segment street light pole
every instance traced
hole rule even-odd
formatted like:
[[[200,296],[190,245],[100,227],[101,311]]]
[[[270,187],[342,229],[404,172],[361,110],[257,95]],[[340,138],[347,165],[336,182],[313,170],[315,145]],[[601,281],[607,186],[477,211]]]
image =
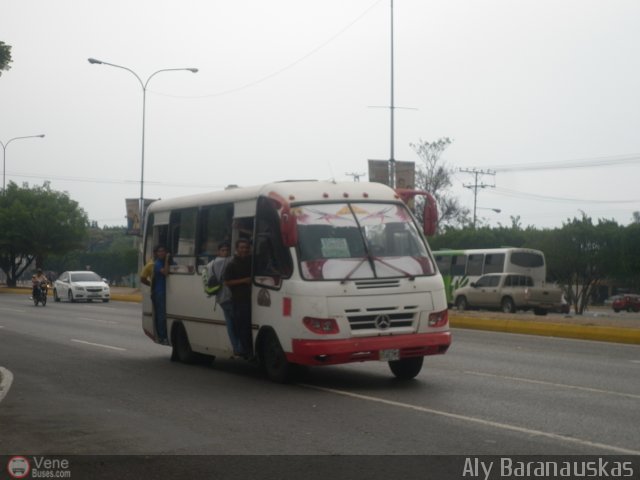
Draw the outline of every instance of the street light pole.
[[[138,221],[139,229],[139,233],[141,236],[143,232],[144,210],[144,175],[145,153],[145,134],[146,112],[146,97],[147,87],[151,79],[158,73],[172,71],[189,71],[193,73],[198,73],[198,68],[171,68],[158,70],[152,73],[144,82],[138,74],[131,69],[127,67],[111,63],[98,60],[94,58],[89,58],[88,62],[92,64],[106,65],[126,70],[127,71],[134,75],[139,82],[143,92],[142,115],[142,135],[141,158],[140,196],[139,203],[139,217]]]
[[[4,195],[5,190],[6,158],[6,149],[11,142],[15,140],[21,139],[36,138],[43,138],[45,137],[44,133],[39,135],[35,135],[15,137],[10,139],[5,143],[0,141],[0,145],[2,146],[3,150],[3,186],[2,190]]]

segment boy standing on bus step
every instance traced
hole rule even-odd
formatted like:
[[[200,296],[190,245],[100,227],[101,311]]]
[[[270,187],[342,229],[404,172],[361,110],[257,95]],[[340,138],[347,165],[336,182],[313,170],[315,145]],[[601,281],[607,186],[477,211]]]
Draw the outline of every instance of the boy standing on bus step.
[[[226,268],[224,284],[231,290],[231,300],[233,307],[233,322],[235,334],[241,351],[236,352],[245,357],[251,356],[252,352],[251,317],[251,262],[251,248],[249,240],[242,238],[236,241],[236,248],[235,255]]]
[[[229,287],[223,284],[222,288],[216,293],[215,299],[215,303],[219,305],[223,311],[224,316],[227,327],[228,335],[233,349],[234,355],[242,355],[242,348],[235,333],[235,327],[233,321],[233,304],[231,298],[232,295]],[[226,268],[233,258],[230,255],[230,244],[227,242],[221,242],[218,246],[216,258],[210,262],[207,266],[219,281],[224,281]]]
[[[166,278],[169,272],[169,254],[164,246],[159,245],[154,249],[156,253],[153,271],[152,289],[151,293],[154,313],[154,321],[159,343],[165,345],[169,344],[167,335],[166,316]]]

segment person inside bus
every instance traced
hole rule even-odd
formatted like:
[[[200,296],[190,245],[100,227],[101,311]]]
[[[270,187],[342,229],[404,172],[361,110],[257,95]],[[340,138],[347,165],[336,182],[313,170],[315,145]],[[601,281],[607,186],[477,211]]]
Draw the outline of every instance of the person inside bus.
[[[235,255],[226,268],[224,284],[231,290],[231,300],[233,308],[233,320],[234,330],[240,349],[237,353],[245,358],[249,358],[252,354],[251,315],[251,290],[252,276],[251,265],[252,261],[251,256],[251,246],[249,240],[245,238],[240,238],[235,245]]]
[[[153,269],[152,286],[151,296],[153,305],[155,327],[158,338],[158,342],[164,345],[169,345],[167,334],[166,317],[166,278],[169,272],[169,254],[163,245],[159,245],[154,248],[155,254],[155,260]]]
[[[223,284],[222,288],[216,293],[215,299],[215,303],[219,305],[223,311],[230,343],[233,349],[234,355],[243,356],[242,347],[235,332],[235,328],[233,320],[233,307],[231,290],[228,286]],[[218,247],[217,252],[217,256],[207,266],[213,273],[217,279],[224,279],[225,272],[228,265],[232,259],[230,255],[230,243],[226,242],[221,242]]]

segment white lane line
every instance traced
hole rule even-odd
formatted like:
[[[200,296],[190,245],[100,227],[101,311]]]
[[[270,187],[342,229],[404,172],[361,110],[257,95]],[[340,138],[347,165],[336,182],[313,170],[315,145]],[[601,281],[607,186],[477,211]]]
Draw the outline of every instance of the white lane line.
[[[4,326],[0,326],[0,329],[5,328]]]
[[[596,393],[626,397],[636,399],[640,399],[640,395],[614,391],[594,388],[571,385],[524,378],[520,377],[507,376],[487,373],[470,371],[465,371],[464,373],[477,376],[491,377],[517,381],[527,383],[557,387],[582,391]]]
[[[95,343],[90,342],[76,339],[71,339],[70,341],[83,344],[100,347],[110,349],[121,351],[126,351],[126,349],[124,348],[106,345]]]
[[[87,317],[77,317],[78,320],[83,320],[88,321],[105,323],[110,324],[117,324],[118,322],[107,320],[93,318]]]
[[[349,397],[388,405],[392,406],[440,416],[462,421],[474,423],[494,428],[522,433],[528,435],[544,437],[559,441],[576,444],[585,447],[591,447],[631,455],[640,455],[640,450],[633,450],[624,448],[552,433],[483,419],[429,408],[385,399],[366,395],[358,394],[346,391],[317,386],[306,384],[297,384],[299,385],[308,388]]]
[[[23,313],[27,311],[24,309],[17,309],[5,307],[0,307],[0,310],[14,312]]]
[[[631,360],[631,363],[635,363],[640,364],[640,360]]]

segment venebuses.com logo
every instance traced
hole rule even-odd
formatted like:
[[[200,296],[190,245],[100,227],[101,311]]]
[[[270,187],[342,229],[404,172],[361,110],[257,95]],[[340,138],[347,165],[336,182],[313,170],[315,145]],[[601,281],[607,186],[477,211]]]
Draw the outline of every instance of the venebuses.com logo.
[[[27,477],[31,471],[31,467],[28,459],[22,456],[14,456],[9,459],[7,466],[7,470],[11,478],[18,479],[22,479]]]

